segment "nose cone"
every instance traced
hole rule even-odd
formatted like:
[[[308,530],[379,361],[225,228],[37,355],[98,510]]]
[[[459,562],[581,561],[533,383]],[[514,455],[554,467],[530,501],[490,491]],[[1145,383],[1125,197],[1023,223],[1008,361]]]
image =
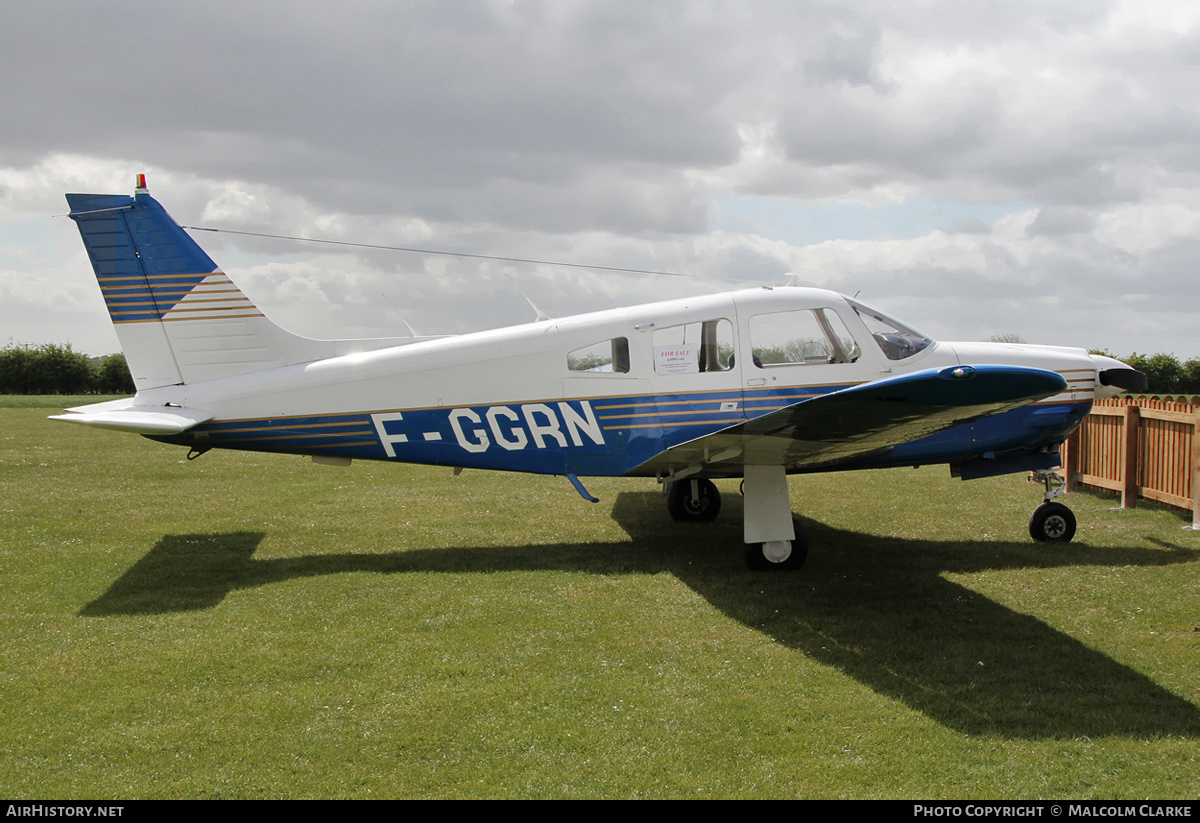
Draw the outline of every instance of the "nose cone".
[[[1127,391],[1139,393],[1147,391],[1147,379],[1144,374],[1113,358],[1102,355],[1092,354],[1090,356],[1095,366],[1097,374],[1097,382],[1095,396],[1101,398],[1113,396],[1123,391]]]

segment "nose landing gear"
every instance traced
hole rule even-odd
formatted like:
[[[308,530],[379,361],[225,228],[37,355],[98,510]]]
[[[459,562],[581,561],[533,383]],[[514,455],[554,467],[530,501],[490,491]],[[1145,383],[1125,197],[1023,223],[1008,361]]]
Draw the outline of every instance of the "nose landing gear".
[[[1043,503],[1034,510],[1029,522],[1029,533],[1034,540],[1041,542],[1051,541],[1056,542],[1069,542],[1076,532],[1076,518],[1068,507],[1053,500],[1065,489],[1065,483],[1055,470],[1043,469],[1034,472],[1030,479],[1040,479],[1044,484],[1046,490]]]

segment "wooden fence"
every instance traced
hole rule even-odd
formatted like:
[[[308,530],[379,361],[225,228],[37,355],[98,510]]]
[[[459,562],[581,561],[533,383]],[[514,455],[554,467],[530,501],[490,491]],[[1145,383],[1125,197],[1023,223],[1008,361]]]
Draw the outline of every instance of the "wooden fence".
[[[1078,488],[1095,488],[1120,492],[1122,508],[1134,508],[1139,498],[1193,512],[1193,528],[1200,528],[1200,483],[1197,479],[1197,467],[1200,463],[1200,397],[1159,398],[1120,396],[1096,401],[1090,414],[1068,440],[1062,455],[1068,491]]]

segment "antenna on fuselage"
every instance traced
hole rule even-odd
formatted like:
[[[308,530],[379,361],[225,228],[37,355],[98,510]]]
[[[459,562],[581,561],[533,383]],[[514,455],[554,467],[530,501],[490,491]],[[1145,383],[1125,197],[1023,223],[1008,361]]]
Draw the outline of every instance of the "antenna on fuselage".
[[[411,337],[416,338],[420,336],[414,328],[398,310],[396,310],[387,294],[381,292],[381,295],[392,310],[409,331]]]
[[[787,281],[784,285],[789,287],[794,286],[801,286],[800,278],[800,274],[792,272],[789,272]]]
[[[535,312],[537,321],[543,321],[552,319],[542,311],[523,291],[508,271],[503,271],[504,275],[509,279],[513,286],[529,304]]]

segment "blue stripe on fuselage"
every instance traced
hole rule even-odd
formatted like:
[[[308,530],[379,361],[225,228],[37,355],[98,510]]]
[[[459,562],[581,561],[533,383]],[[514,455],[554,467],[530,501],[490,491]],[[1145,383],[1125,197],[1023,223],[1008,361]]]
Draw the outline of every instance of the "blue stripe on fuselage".
[[[665,394],[471,406],[238,420],[206,423],[178,436],[156,436],[151,439],[191,446],[334,456],[551,474],[620,477],[664,450],[801,400],[845,388],[841,385],[771,389]],[[840,464],[842,469],[957,462],[989,453],[1019,453],[1062,441],[1090,410],[1090,401],[1026,406],[898,446],[885,456]]]

